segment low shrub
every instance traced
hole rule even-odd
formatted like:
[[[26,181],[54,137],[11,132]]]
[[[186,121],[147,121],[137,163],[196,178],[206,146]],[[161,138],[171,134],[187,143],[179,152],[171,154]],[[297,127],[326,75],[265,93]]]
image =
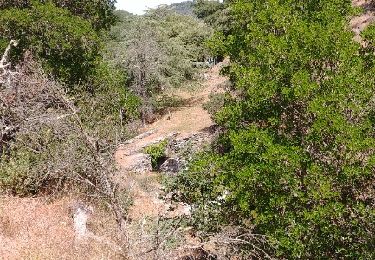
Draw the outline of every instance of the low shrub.
[[[165,158],[166,154],[165,154],[168,143],[167,139],[163,141],[156,144],[151,145],[145,148],[145,153],[149,154],[151,157],[152,166],[154,170],[158,170],[162,160]]]

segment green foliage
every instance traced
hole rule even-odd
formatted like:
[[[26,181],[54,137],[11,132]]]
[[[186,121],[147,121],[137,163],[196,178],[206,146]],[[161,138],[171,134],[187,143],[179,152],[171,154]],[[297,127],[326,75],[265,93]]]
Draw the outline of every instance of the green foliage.
[[[147,64],[143,65],[149,70],[146,76],[150,79],[146,80],[155,86],[163,85],[163,87],[174,86],[179,86],[187,80],[193,80],[197,72],[193,65],[195,61],[204,61],[209,54],[208,50],[204,43],[210,37],[212,30],[201,22],[192,17],[181,15],[166,9],[161,8],[149,11],[145,16],[140,17],[134,16],[121,12],[116,13],[120,16],[121,22],[114,26],[110,34],[114,42],[109,44],[107,58],[115,64],[119,66],[123,66],[131,72],[134,62],[139,62],[137,56],[145,56],[147,61],[156,65]],[[136,56],[134,50],[137,49]]]
[[[194,1],[194,12],[197,17],[201,19],[205,19],[206,21],[210,21],[217,18],[217,13],[223,9],[223,4],[219,2],[221,1],[201,0],[198,0]]]
[[[126,12],[117,12],[120,21],[117,25],[113,27],[110,33],[111,40],[108,44],[105,57],[112,66],[118,68],[125,70],[128,74],[129,84],[133,94],[139,97],[141,104],[139,112],[144,121],[152,121],[155,113],[164,112],[165,110],[162,103],[166,104],[173,100],[166,100],[161,102],[160,97],[167,97],[162,93],[168,88],[181,87],[189,82],[193,82],[198,79],[199,69],[193,65],[198,61],[204,61],[208,55],[209,51],[205,45],[205,41],[210,37],[212,30],[202,22],[192,17],[178,14],[165,8],[150,10],[145,16],[134,16]]]
[[[0,161],[0,190],[19,196],[31,196],[43,193],[52,193],[65,188],[64,185],[74,183],[74,175],[90,176],[90,172],[84,167],[90,167],[82,163],[95,163],[93,158],[89,158],[90,151],[80,136],[67,131],[65,135],[58,135],[56,130],[50,127],[44,126],[35,133],[25,134],[17,136],[17,142],[13,143],[11,149],[13,150],[8,161],[4,156]]]
[[[183,1],[185,2],[175,3],[170,4],[172,5],[167,6],[167,9],[175,12],[182,15],[193,16],[194,16],[193,7],[193,2],[189,1]]]
[[[94,29],[98,31],[103,29],[108,30],[116,21],[115,17],[113,13],[115,9],[115,0],[52,0],[48,1],[42,0],[2,0],[0,3],[0,10],[15,8],[21,9],[30,8],[34,5],[49,3],[53,3],[55,6],[69,10],[73,15],[78,16],[86,20],[90,21]]]
[[[162,159],[167,155],[165,154],[168,143],[167,139],[163,141],[156,144],[151,145],[145,148],[145,153],[150,155],[151,157],[152,166],[154,170],[158,170],[159,164],[161,159]]]
[[[11,8],[29,8],[31,5],[31,1],[29,0],[1,0],[0,3],[0,10]]]
[[[195,0],[193,4],[193,10],[195,15],[200,19],[201,19],[212,27],[216,29],[224,32],[228,30],[229,20],[229,16],[227,15],[228,11],[227,7],[228,5],[228,1],[206,0]]]
[[[38,160],[35,155],[30,152],[26,151],[19,151],[18,155],[13,154],[11,159],[7,162],[1,161],[0,164],[0,185],[1,189],[9,191],[14,194],[21,195],[26,195],[35,194],[40,188],[37,178],[30,173],[30,169],[35,161]]]
[[[89,74],[92,73],[100,58],[100,52],[102,45],[98,32],[103,29],[108,29],[115,21],[113,1],[102,0],[93,2],[91,1],[77,1],[58,0],[54,1],[13,1],[4,3],[0,5],[0,51],[4,50],[10,40],[18,40],[19,44],[17,48],[13,53],[15,63],[25,50],[29,50],[42,61],[47,72],[57,77],[64,82],[71,84],[79,83],[86,80]]]
[[[181,97],[174,95],[161,94],[154,99],[154,102],[155,112],[159,114],[164,114],[172,108],[174,108],[181,107],[184,103]]]
[[[48,3],[46,4],[35,4],[29,9],[18,9],[12,8],[0,11],[0,32],[1,42],[5,43],[12,39],[20,41],[16,51],[20,56],[26,50],[30,50],[41,59],[45,66],[46,70],[66,82],[75,83],[84,79],[88,75],[95,65],[100,49],[100,41],[98,36],[92,29],[90,23],[78,17],[74,16],[67,10],[55,7],[53,4]],[[0,46],[2,50],[6,46]]]
[[[115,170],[111,160],[113,151],[119,141],[126,135],[125,128],[115,110],[118,105],[122,93],[119,88],[122,79],[116,75],[104,64],[98,67],[95,74],[99,78],[90,78],[97,87],[94,92],[83,91],[81,96],[77,95],[74,99],[66,95],[63,87],[45,76],[40,66],[27,56],[14,74],[9,88],[0,88],[0,120],[3,131],[0,137],[0,192],[9,192],[15,195],[27,196],[48,193],[61,192],[66,187],[78,189],[82,193],[105,192],[108,186],[106,178]]]
[[[90,21],[94,29],[98,31],[101,30],[109,30],[111,26],[115,24],[116,18],[114,14],[116,0],[52,0],[54,4],[58,7],[67,9],[73,14],[81,17],[86,20]]]
[[[204,106],[203,106],[206,111],[213,116],[217,114],[223,107],[228,99],[229,101],[230,99],[230,97],[224,93],[220,93],[218,94],[210,94],[209,101],[204,104]]]
[[[112,67],[107,62],[100,62],[87,80],[87,83],[75,91],[75,97],[76,103],[80,108],[82,121],[87,129],[94,131],[93,136],[103,139],[112,140],[112,142],[117,142],[129,137],[126,128],[126,124],[139,118],[139,114],[138,109],[140,105],[140,99],[128,90],[126,74],[122,71]]]
[[[224,102],[224,107],[214,115],[215,121],[223,130],[212,152],[200,157],[187,172],[180,175],[172,186],[182,200],[193,204],[199,214],[209,209],[197,224],[214,231],[220,225],[235,224],[267,236],[276,248],[275,256],[288,259],[371,259],[375,257],[373,248],[375,224],[374,195],[373,191],[375,159],[374,150],[374,76],[373,26],[362,34],[369,44],[366,48],[353,41],[353,35],[348,28],[348,19],[353,12],[350,0],[311,1],[251,0],[240,0],[229,3],[231,24],[228,32],[220,34],[219,40],[222,51],[230,55],[231,65],[226,71],[234,85],[227,94],[231,97]]]

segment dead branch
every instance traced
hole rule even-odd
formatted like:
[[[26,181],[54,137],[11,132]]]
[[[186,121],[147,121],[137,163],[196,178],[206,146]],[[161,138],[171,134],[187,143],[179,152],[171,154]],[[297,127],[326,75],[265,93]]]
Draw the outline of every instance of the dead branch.
[[[18,41],[14,40],[11,40],[9,44],[5,50],[4,54],[2,55],[2,59],[0,61],[0,69],[5,69],[9,67],[10,66],[9,59],[10,51],[12,47],[16,47],[18,45]]]
[[[13,72],[8,68],[12,65],[11,64],[9,61],[10,52],[12,47],[16,47],[18,45],[18,41],[12,40],[11,40],[4,53],[0,61],[0,84],[5,84],[6,82],[9,87],[10,83],[11,77],[15,75],[16,73],[17,72]]]
[[[11,42],[1,60],[2,69],[7,71],[8,75],[15,75],[7,88],[0,88],[0,162],[6,170],[8,158],[4,157],[5,152],[16,159],[18,151],[28,151],[40,161],[35,161],[28,171],[26,177],[13,176],[13,180],[21,182],[21,186],[27,193],[29,186],[31,191],[48,190],[52,192],[61,191],[64,185],[73,186],[85,192],[88,197],[95,197],[105,202],[112,211],[117,221],[121,235],[126,241],[126,217],[127,213],[120,203],[118,197],[118,188],[111,179],[116,170],[114,166],[111,149],[106,149],[106,154],[101,153],[98,147],[99,139],[92,136],[82,121],[79,109],[64,90],[62,86],[46,77],[40,66],[33,61],[31,55],[27,54],[16,71],[10,71],[8,60],[10,49],[18,42]],[[8,188],[12,190],[12,185],[19,187],[17,183],[6,184]]]

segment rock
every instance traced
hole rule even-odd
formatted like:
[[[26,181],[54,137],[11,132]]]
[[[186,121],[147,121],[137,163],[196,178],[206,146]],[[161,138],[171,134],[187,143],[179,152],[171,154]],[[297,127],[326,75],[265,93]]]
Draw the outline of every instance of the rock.
[[[181,168],[181,164],[178,159],[174,158],[168,158],[160,167],[160,171],[167,173],[177,173],[179,172]]]
[[[193,248],[186,250],[185,255],[179,258],[177,259],[179,260],[216,260],[217,258],[217,256],[206,250],[200,247],[196,248]]]
[[[166,152],[166,156],[170,158],[165,161],[160,168],[161,172],[172,173],[177,173],[184,170],[187,166],[189,161],[193,158],[193,155],[200,151],[206,144],[210,142],[210,134],[204,133],[195,133],[186,137],[180,138],[170,138]]]
[[[186,153],[191,155],[191,154],[196,152],[200,150],[204,145],[206,143],[210,141],[210,134],[204,133],[194,133],[187,137],[181,138],[176,138],[171,140],[169,146],[169,152],[171,152],[177,154],[182,154]]]
[[[126,171],[130,172],[139,173],[139,174],[151,172],[152,170],[151,156],[147,154],[142,153],[139,153],[128,156],[127,156],[126,160],[127,162],[123,165],[127,166],[123,169]]]
[[[76,239],[80,240],[85,238],[88,236],[89,232],[87,229],[87,222],[89,217],[93,212],[93,208],[89,206],[87,206],[80,202],[77,202],[73,207],[73,216],[74,228],[76,236]]]

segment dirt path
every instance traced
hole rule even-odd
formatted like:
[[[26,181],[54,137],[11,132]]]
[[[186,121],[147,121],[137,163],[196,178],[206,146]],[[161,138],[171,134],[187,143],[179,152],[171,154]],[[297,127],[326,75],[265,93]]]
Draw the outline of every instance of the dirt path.
[[[122,179],[118,181],[132,197],[133,203],[129,211],[128,242],[131,249],[129,259],[177,259],[181,253],[182,257],[185,253],[183,247],[193,248],[200,244],[195,239],[185,232],[175,230],[165,222],[158,220],[169,219],[178,216],[186,215],[190,214],[190,206],[181,204],[172,206],[169,202],[160,199],[160,194],[162,190],[160,182],[161,173],[146,171],[139,173],[129,170],[129,166],[134,164],[138,160],[140,155],[142,156],[143,148],[153,143],[160,142],[168,137],[179,138],[185,138],[205,131],[213,125],[213,123],[207,111],[203,109],[203,104],[209,100],[210,94],[220,91],[220,87],[227,79],[219,75],[222,63],[205,72],[205,80],[201,88],[193,92],[185,92],[181,91],[173,93],[182,98],[184,106],[178,108],[154,123],[146,126],[141,132],[144,132],[137,137],[120,146],[115,155],[115,158],[120,170],[119,175]],[[164,241],[161,243],[170,243],[166,241],[185,241],[183,245],[178,246],[174,249],[165,250],[162,245],[156,245],[155,241]],[[148,229],[151,225],[157,232]],[[172,236],[180,236],[174,240]],[[146,250],[150,248],[153,250]]]
[[[360,33],[375,20],[375,7],[372,3],[371,5],[371,0],[353,0],[353,6],[357,7],[361,7],[365,10],[364,11],[360,16],[353,17],[350,22],[350,26],[355,34],[355,35],[354,39],[358,42],[362,44],[363,44],[363,42],[361,38]]]
[[[144,147],[144,145],[160,139],[170,134],[176,133],[181,136],[185,136],[194,133],[202,131],[210,127],[213,123],[208,113],[203,108],[203,104],[209,100],[209,95],[214,92],[218,91],[220,85],[225,82],[226,78],[218,74],[222,65],[223,64],[218,64],[208,71],[205,75],[206,78],[201,89],[194,92],[180,91],[176,90],[174,94],[182,98],[185,105],[166,115],[154,123],[146,126],[146,127],[140,131],[143,132],[135,142],[125,144],[120,146],[118,151],[116,154],[116,161],[121,166],[126,166],[127,162],[124,155],[129,155],[135,150]]]
[[[197,133],[204,131],[214,124],[213,123],[207,111],[203,109],[203,104],[209,100],[210,94],[219,91],[220,86],[225,82],[226,78],[218,74],[223,64],[218,64],[205,73],[205,80],[201,88],[193,92],[177,91],[174,94],[182,98],[185,105],[173,111],[154,123],[146,126],[142,131],[143,133],[134,139],[120,146],[115,155],[116,161],[121,170],[125,172],[125,178],[119,182],[125,182],[126,188],[132,192],[134,203],[130,211],[131,219],[141,219],[147,216],[158,216],[164,214],[168,206],[158,198],[160,193],[159,174],[150,172],[140,173],[131,173],[126,169],[136,161],[140,151],[149,144],[156,143],[170,136],[182,138]]]
[[[0,260],[17,259],[121,259],[116,250],[102,243],[92,240],[77,242],[72,211],[72,207],[76,202],[77,198],[66,197],[58,200],[50,201],[44,198],[15,198],[7,196],[0,197]],[[217,66],[207,73],[207,79],[204,84],[201,91],[193,93],[177,93],[190,102],[188,106],[182,107],[171,113],[170,120],[166,116],[157,122],[146,127],[143,131],[148,132],[153,129],[152,133],[134,143],[122,146],[116,155],[116,159],[120,166],[124,166],[130,157],[121,158],[125,149],[130,150],[139,148],[143,144],[156,140],[172,132],[179,132],[183,135],[201,131],[212,124],[210,117],[201,106],[207,100],[210,93],[215,90],[217,86],[225,80],[218,75],[219,67]],[[147,216],[155,217],[165,211],[165,204],[157,198],[160,191],[159,178],[158,174],[150,173],[141,175],[129,173],[126,181],[135,199],[131,212],[132,218],[136,220],[133,226],[134,232],[141,232]],[[100,209],[96,209],[90,218],[88,225],[89,229],[99,236],[105,238],[115,239],[116,229],[116,224],[111,215]],[[135,241],[132,245],[142,251],[148,244],[148,240],[141,237],[143,233],[137,234],[133,237],[142,241]],[[140,259],[138,256],[131,259]]]

